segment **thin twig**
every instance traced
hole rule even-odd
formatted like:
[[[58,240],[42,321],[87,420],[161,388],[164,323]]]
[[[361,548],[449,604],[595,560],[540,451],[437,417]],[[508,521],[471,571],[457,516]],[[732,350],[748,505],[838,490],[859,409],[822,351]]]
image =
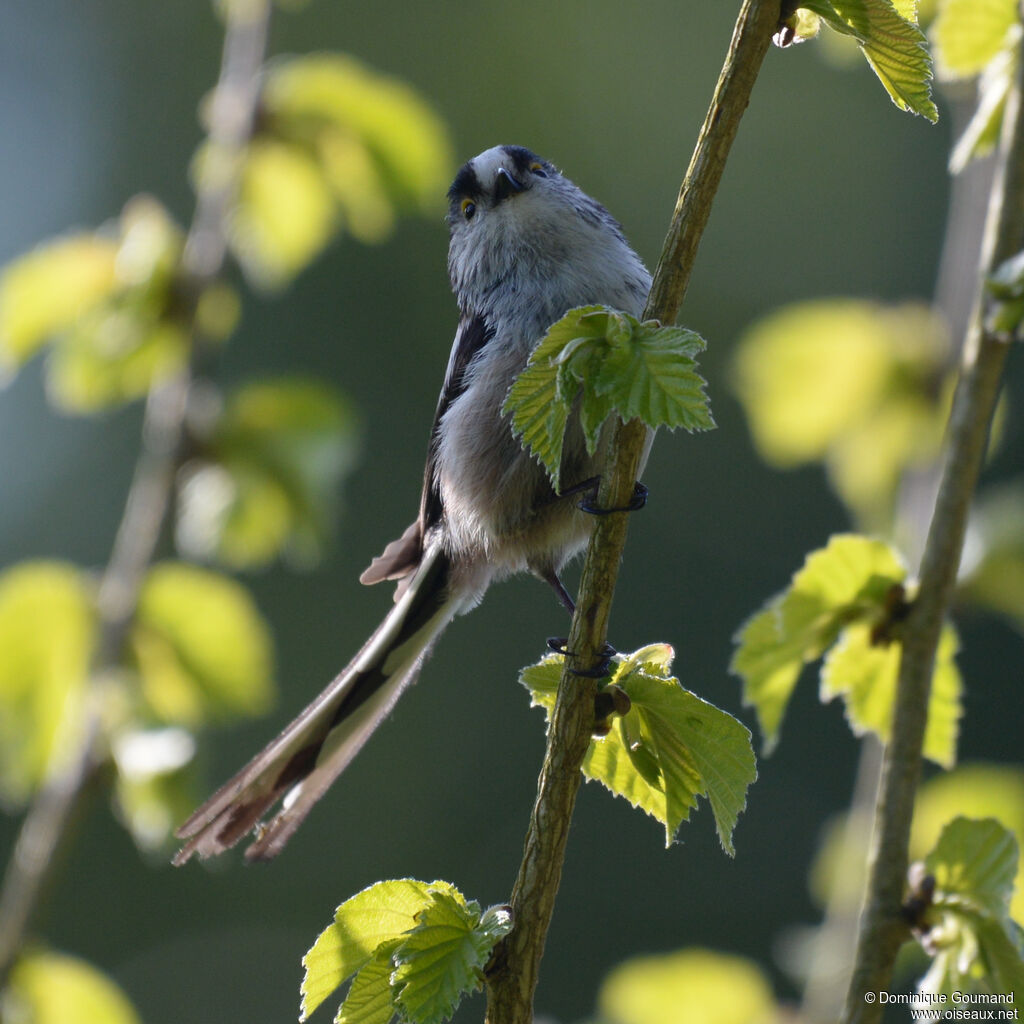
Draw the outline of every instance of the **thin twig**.
[[[201,184],[180,267],[186,321],[190,324],[191,363],[172,377],[155,385],[148,396],[142,430],[142,448],[109,560],[99,585],[97,600],[99,635],[91,671],[94,680],[118,666],[146,572],[153,560],[170,507],[174,480],[185,441],[185,417],[194,364],[206,345],[195,314],[201,293],[220,275],[227,248],[227,214],[237,192],[241,162],[255,122],[270,13],[270,0],[226,3],[225,41],[219,77],[211,100],[207,143],[221,172]],[[68,723],[73,745],[59,752],[59,761],[29,808],[15,844],[0,893],[0,989],[19,954],[51,877],[74,811],[88,783],[106,758],[100,744],[100,695],[93,688],[82,721]]]
[[[487,1024],[530,1024],[540,962],[560,880],[571,817],[581,778],[581,765],[591,739],[597,682],[572,674],[571,668],[590,668],[605,643],[611,603],[627,532],[627,514],[600,517],[588,550],[568,647],[573,653],[563,674],[548,732],[547,749],[526,840],[523,859],[511,900],[515,924],[488,979]],[[645,316],[673,323],[681,305],[698,246],[727,157],[762,62],[780,18],[780,0],[744,0],[723,69],[681,190],[654,280]],[[598,501],[604,507],[626,507],[630,502],[648,432],[643,422],[619,423],[608,446]]]
[[[990,272],[1024,246],[1024,63],[1019,63],[1017,82],[1006,104],[1000,162],[990,202],[982,260],[982,274],[971,327],[964,348],[961,375],[950,419],[947,457],[921,564],[919,591],[905,625],[892,738],[886,750],[876,812],[869,883],[859,931],[857,952],[843,1019],[850,1024],[868,1024],[881,1018],[880,994],[889,986],[896,953],[909,934],[900,914],[908,865],[910,828],[921,767],[922,748],[936,647],[950,604],[960,562],[969,510],[984,455],[1009,347],[1008,340],[987,330],[983,281]]]

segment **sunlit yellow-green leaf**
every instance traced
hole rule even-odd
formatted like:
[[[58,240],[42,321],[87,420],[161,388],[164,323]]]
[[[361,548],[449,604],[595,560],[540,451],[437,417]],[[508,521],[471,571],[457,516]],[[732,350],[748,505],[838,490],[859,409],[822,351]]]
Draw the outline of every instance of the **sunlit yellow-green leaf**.
[[[81,959],[52,952],[40,952],[27,955],[17,961],[11,973],[8,989],[0,994],[0,1016],[6,1024],[141,1024],[141,1019],[124,992],[107,976]]]
[[[89,413],[141,397],[157,382],[167,378],[184,366],[188,351],[188,338],[182,328],[167,322],[157,322],[129,308],[104,308],[82,319],[74,329],[54,344],[47,361],[47,392],[55,406],[69,412]]]
[[[348,55],[324,53],[281,60],[267,74],[263,102],[274,130],[285,137],[307,136],[314,147],[319,149],[333,185],[347,210],[350,224],[362,197],[368,198],[380,217],[382,197],[389,203],[440,212],[452,165],[451,149],[444,123],[419,94],[403,81],[376,72]]]
[[[754,325],[741,341],[733,367],[733,383],[747,414],[754,440],[763,458],[784,468],[812,460],[823,460],[838,491],[867,529],[889,528],[897,480],[906,469],[934,459],[944,428],[951,389],[942,384],[949,344],[945,326],[930,310],[915,304],[887,308],[858,300],[822,300],[786,307]]]
[[[885,614],[886,603],[893,588],[906,578],[906,570],[894,548],[882,541],[854,534],[832,536],[827,546],[808,555],[802,568],[794,575],[790,587],[774,597],[740,629],[736,637],[737,646],[730,668],[743,679],[743,701],[756,709],[767,752],[773,748],[789,700],[803,665],[818,659],[836,641],[844,627],[859,621],[872,628]]]
[[[763,1024],[782,1021],[769,981],[757,965],[745,958],[694,948],[658,956],[637,957],[615,968],[602,984],[598,998],[600,1018],[612,1024]]]
[[[355,974],[344,1000],[335,1017],[334,1024],[390,1024],[395,1014],[395,1008],[390,981],[394,966],[390,957],[378,954]]]
[[[733,856],[732,833],[746,802],[746,791],[757,775],[749,731],[733,717],[685,690],[669,672],[673,653],[669,645],[650,645],[619,660],[609,682],[626,691],[632,707],[609,733],[591,743],[582,766],[583,773],[665,825],[666,844],[671,845],[680,826],[702,795],[709,800],[724,851]],[[530,692],[533,705],[543,707],[550,719],[564,662],[563,656],[549,656],[521,671],[520,679]]]
[[[1015,0],[942,0],[931,33],[937,69],[942,77],[953,78],[971,77],[981,72],[1000,50],[1007,46],[1009,32],[1018,20]]]
[[[282,287],[319,254],[333,234],[337,215],[331,190],[321,169],[299,146],[258,138],[249,146],[238,201],[230,221],[230,234],[235,253],[252,280],[264,287]],[[202,174],[202,154],[198,173]]]
[[[1015,765],[971,763],[932,778],[922,786],[916,801],[910,851],[912,859],[922,859],[935,845],[945,825],[958,815],[996,819],[1018,837],[1024,836],[1024,770]],[[1011,915],[1020,923],[1024,923],[1024,873],[1018,868],[1013,899],[1010,908]]]
[[[919,114],[934,122],[938,115],[930,94],[931,62],[924,36],[914,20],[905,16],[907,5],[896,6],[891,0],[801,0],[801,5],[816,13],[832,28],[856,39],[865,57],[895,104],[901,109]]]
[[[68,328],[83,314],[109,295],[116,283],[115,266],[118,243],[112,238],[82,234],[51,242],[8,264],[0,276],[0,368],[15,368],[32,356],[49,337]]]
[[[53,562],[29,562],[0,573],[0,798],[17,804],[27,799],[58,761],[63,750],[73,748],[82,713],[95,627],[91,594],[80,572],[71,565]]]
[[[143,586],[136,618],[130,642],[140,674],[143,693],[151,709],[163,721],[195,725],[211,716],[254,715],[264,712],[273,699],[271,636],[268,628],[247,591],[239,583],[219,574],[187,564],[163,563],[152,568]]]
[[[844,698],[847,718],[855,734],[872,731],[884,742],[888,742],[891,732],[901,648],[899,644],[872,644],[870,624],[855,623],[844,630],[838,641],[825,657],[821,674],[821,697],[824,702],[840,695]],[[924,756],[945,768],[951,768],[955,762],[959,721],[962,714],[961,698],[962,684],[954,659],[958,646],[955,630],[947,624],[941,636],[936,656],[923,749]]]
[[[415,928],[418,915],[429,902],[431,890],[457,892],[447,882],[426,883],[409,878],[376,883],[345,901],[336,910],[333,922],[321,933],[303,959],[305,972],[301,988],[302,1000],[300,1020],[304,1020],[333,992],[348,978],[371,962],[375,953],[382,944],[389,943]]]

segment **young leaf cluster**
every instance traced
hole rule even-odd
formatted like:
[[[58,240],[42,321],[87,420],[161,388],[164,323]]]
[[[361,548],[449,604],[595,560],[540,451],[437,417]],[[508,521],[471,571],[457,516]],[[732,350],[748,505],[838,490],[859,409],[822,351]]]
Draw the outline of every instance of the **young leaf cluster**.
[[[731,669],[743,678],[743,702],[755,708],[767,751],[774,747],[790,697],[804,665],[822,658],[820,691],[823,702],[841,695],[849,722],[856,735],[871,730],[885,742],[890,735],[900,651],[900,622],[906,611],[906,570],[894,549],[883,541],[852,534],[834,536],[826,547],[810,554],[788,588],[773,598],[739,630]],[[947,623],[939,646],[930,697],[924,754],[933,761],[948,768],[955,761],[962,683],[954,659],[958,644],[953,627]]]
[[[418,1024],[438,1024],[452,1016],[463,995],[481,988],[484,971],[496,944],[512,928],[509,908],[498,906],[482,912],[477,902],[467,901],[450,883],[402,879],[376,883],[338,906],[333,922],[322,932],[304,958],[305,973],[301,988],[302,1000],[300,1020],[305,1020],[321,1003],[351,978],[351,983],[335,1018],[336,1024],[388,1024],[395,1015]]]
[[[1021,29],[1015,0],[941,0],[930,34],[940,79],[955,81],[977,78],[978,100],[972,116],[956,144],[950,158],[950,170],[956,174],[973,159],[991,153],[999,138],[1006,102],[1020,57]]]
[[[594,738],[583,763],[582,772],[664,824],[667,846],[672,843],[682,822],[687,820],[700,795],[709,799],[720,841],[727,854],[734,855],[732,836],[739,815],[746,806],[746,791],[758,775],[748,729],[730,715],[689,692],[670,673],[674,651],[666,644],[646,646],[618,661],[608,683],[624,692],[629,699],[629,711],[616,717],[609,734]],[[554,654],[523,670],[520,679],[531,693],[532,705],[544,708],[550,720],[564,663],[564,656]]]
[[[856,40],[864,56],[897,107],[920,115],[933,122],[937,121],[938,113],[931,96],[932,65],[926,39],[915,21],[916,2],[905,0],[802,0],[787,24],[790,34],[784,37],[785,41],[801,40],[817,34],[820,19],[832,29]]]
[[[179,266],[184,234],[155,199],[140,196],[127,204],[118,222],[94,232],[67,236],[45,244],[8,264],[0,275],[0,372],[9,376],[45,347],[47,351],[46,379],[49,398],[63,412],[90,413],[138,398],[182,367],[188,358],[191,325],[186,322],[180,302]],[[207,338],[222,339],[234,329],[239,300],[227,286],[217,284],[200,297],[198,306]]]
[[[983,992],[999,1000],[1012,999],[1007,1008],[1019,1008],[1020,993],[1024,992],[1024,930],[1009,916],[1019,850],[1014,835],[995,819],[972,819],[959,816],[946,826],[933,850],[925,859],[923,869],[934,881],[934,894],[918,930],[922,945],[933,958],[930,968],[918,985],[919,993],[951,999],[954,992]]]
[[[375,72],[350,56],[325,53],[277,60],[265,70],[257,129],[244,154],[239,198],[231,217],[230,240],[235,255],[251,281],[263,287],[282,287],[318,255],[341,229],[363,243],[380,242],[390,234],[399,212],[435,213],[451,172],[451,150],[444,124],[430,106],[405,83]],[[192,171],[200,184],[229,172],[218,149],[207,144],[197,155]]]
[[[600,305],[573,309],[550,327],[531,355],[529,362],[510,390],[502,411],[511,417],[514,432],[546,469],[555,487],[559,490],[563,444],[570,413],[576,408],[588,452],[596,451],[604,424],[615,413],[624,421],[639,419],[651,427],[683,427],[691,431],[714,428],[702,378],[696,372],[696,356],[706,345],[698,335],[684,328],[666,327]]]

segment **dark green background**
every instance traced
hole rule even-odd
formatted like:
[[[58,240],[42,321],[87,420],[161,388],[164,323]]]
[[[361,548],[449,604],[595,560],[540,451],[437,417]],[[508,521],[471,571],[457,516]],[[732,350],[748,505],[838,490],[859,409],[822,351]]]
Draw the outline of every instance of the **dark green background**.
[[[624,651],[654,640],[673,642],[683,684],[754,725],[727,670],[733,631],[828,535],[849,525],[818,469],[778,474],[759,464],[725,376],[729,354],[744,325],[784,302],[837,293],[891,300],[932,295],[947,204],[948,117],[937,127],[896,111],[864,64],[843,72],[824,64],[818,46],[770,52],[718,196],[681,319],[710,341],[703,361],[719,429],[706,436],[659,436],[645,478],[653,493],[648,509],[633,520],[610,637]],[[276,863],[246,869],[235,856],[206,869],[144,862],[98,798],[91,807],[42,926],[47,941],[109,969],[152,1024],[293,1020],[297,1014],[301,956],[341,900],[375,880],[391,877],[446,878],[486,905],[506,900],[517,866],[543,745],[543,723],[515,676],[566,623],[542,585],[520,578],[489,593],[484,606],[452,627],[417,685]],[[347,50],[421,88],[449,122],[459,161],[497,143],[521,143],[545,155],[611,209],[652,268],[724,52],[737,3],[518,2],[349,5],[323,0],[274,20],[274,51]],[[265,572],[248,579],[277,636],[281,703],[273,718],[210,737],[203,755],[211,786],[249,756],[347,660],[390,605],[387,591],[360,588],[356,575],[415,514],[426,437],[456,317],[445,274],[446,234],[441,217],[408,223],[382,248],[340,242],[280,299],[247,299],[242,330],[222,364],[225,381],[293,370],[328,378],[354,397],[366,422],[364,460],[348,483],[338,545],[316,573]],[[847,803],[858,749],[837,706],[819,707],[810,673],[799,688],[777,754],[764,762],[736,832],[736,861],[722,854],[705,804],[666,853],[660,827],[593,785],[582,789],[537,1001],[538,1014],[568,1022],[589,1014],[602,975],[628,955],[698,944],[751,955],[772,971],[780,996],[794,994],[772,957],[785,928],[817,919],[804,882],[823,821]],[[215,78],[221,32],[206,0],[8,0],[0,12],[0,258],[5,260],[69,226],[96,226],[140,190],[159,195],[183,222],[191,213],[186,164],[200,136],[195,106]],[[38,363],[3,392],[0,413],[0,566],[31,557],[60,557],[98,568],[108,556],[137,446],[138,408],[87,421],[54,416],[44,404]],[[1019,749],[1020,639],[1003,625],[966,618],[962,664],[971,685],[962,742],[963,758],[1015,759]],[[994,476],[1020,471],[1021,416],[1012,412]],[[9,850],[17,821],[0,819],[0,856]],[[458,1020],[480,1019],[478,999],[465,1004]]]

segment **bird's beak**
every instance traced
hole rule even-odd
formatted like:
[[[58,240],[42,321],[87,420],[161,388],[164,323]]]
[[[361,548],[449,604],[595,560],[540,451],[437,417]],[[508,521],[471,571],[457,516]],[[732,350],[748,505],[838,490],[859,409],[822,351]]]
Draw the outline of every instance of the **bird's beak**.
[[[518,180],[503,167],[498,169],[495,187],[495,201],[499,202],[517,193],[523,191],[524,187],[522,183]]]

